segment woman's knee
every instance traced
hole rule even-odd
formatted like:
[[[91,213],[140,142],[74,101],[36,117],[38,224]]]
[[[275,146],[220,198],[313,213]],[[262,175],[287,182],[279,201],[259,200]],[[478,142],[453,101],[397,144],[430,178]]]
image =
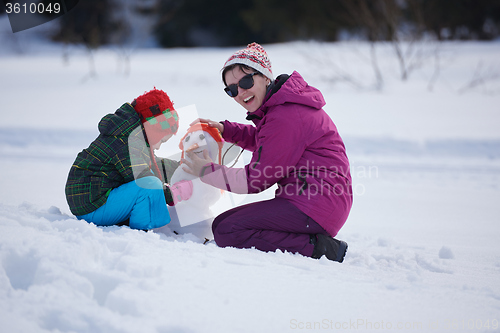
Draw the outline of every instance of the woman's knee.
[[[226,217],[223,213],[215,218],[212,224],[212,232],[214,236],[214,239],[217,245],[221,247],[225,247],[222,244],[222,239],[226,239],[223,233],[222,232],[221,224],[223,224]]]
[[[212,224],[212,230],[216,244],[220,247],[235,246],[233,237],[232,232],[232,228],[234,224],[232,220],[231,215],[227,215],[221,214],[215,218]]]
[[[236,207],[222,213],[215,218],[212,224],[212,230],[215,235],[216,230],[219,226],[224,221],[228,219],[233,215],[244,208],[244,206],[239,206],[241,207]]]
[[[221,247],[238,247],[236,248],[244,247],[243,245],[255,236],[255,232],[259,229],[250,228],[245,224],[243,219],[238,215],[232,214],[226,217],[220,216],[215,219],[212,228],[214,239],[217,245]]]

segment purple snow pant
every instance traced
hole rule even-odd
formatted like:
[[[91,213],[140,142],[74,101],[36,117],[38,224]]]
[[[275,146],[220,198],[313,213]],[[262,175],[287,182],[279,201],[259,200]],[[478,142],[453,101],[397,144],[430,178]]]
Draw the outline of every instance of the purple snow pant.
[[[270,200],[253,203],[234,208],[221,214],[215,218],[212,228],[216,244],[221,247],[249,248],[254,247],[262,251],[274,251],[278,249],[311,257],[314,247],[310,242],[310,234],[328,233],[316,222],[288,201],[281,198],[275,198]]]

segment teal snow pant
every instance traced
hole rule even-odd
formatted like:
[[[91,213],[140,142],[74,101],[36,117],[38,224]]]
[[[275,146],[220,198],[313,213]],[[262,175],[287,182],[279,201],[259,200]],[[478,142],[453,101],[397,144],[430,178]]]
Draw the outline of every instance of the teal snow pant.
[[[128,219],[130,228],[134,229],[147,230],[161,227],[169,223],[171,219],[168,211],[163,189],[163,184],[157,177],[149,176],[122,185],[112,190],[109,195],[105,204],[96,210],[86,215],[77,216],[78,219],[82,219],[100,226],[109,226],[118,224]]]

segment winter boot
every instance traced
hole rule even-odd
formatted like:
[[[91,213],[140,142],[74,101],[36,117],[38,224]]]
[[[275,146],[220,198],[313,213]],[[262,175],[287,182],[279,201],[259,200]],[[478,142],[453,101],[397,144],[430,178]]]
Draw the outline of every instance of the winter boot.
[[[310,243],[314,245],[314,249],[313,251],[312,258],[318,259],[324,255],[330,260],[335,261],[342,263],[346,254],[348,246],[346,242],[334,238],[323,234],[317,234],[315,235],[311,235],[310,239]]]

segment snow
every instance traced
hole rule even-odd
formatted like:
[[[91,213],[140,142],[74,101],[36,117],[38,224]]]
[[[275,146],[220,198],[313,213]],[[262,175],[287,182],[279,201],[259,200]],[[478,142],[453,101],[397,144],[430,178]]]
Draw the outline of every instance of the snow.
[[[3,332],[282,332],[305,331],[412,330],[422,332],[499,332],[500,308],[500,265],[499,220],[500,184],[499,81],[488,80],[481,85],[459,92],[473,77],[479,64],[498,74],[500,43],[450,43],[442,45],[444,63],[431,92],[428,88],[434,65],[429,59],[404,82],[398,80],[397,65],[389,47],[380,45],[378,57],[385,79],[382,91],[370,89],[373,76],[369,62],[350,53],[369,54],[368,44],[343,42],[338,44],[300,43],[265,45],[273,63],[274,75],[298,70],[305,79],[324,93],[328,111],[344,137],[352,167],[355,195],[352,213],[338,236],[350,245],[344,264],[287,253],[263,253],[254,249],[219,248],[190,234],[177,236],[170,232],[142,232],[123,227],[100,228],[71,216],[63,194],[67,173],[77,153],[96,136],[98,119],[154,86],[167,91],[178,108],[194,105],[201,117],[245,122],[244,111],[224,95],[219,68],[235,48],[136,50],[132,53],[129,76],[122,73],[116,50],[106,49],[95,51],[96,77],[89,76],[89,56],[77,47],[69,48],[67,62],[63,62],[61,46],[34,44],[29,52],[21,55],[3,50],[0,57],[1,82],[0,169],[0,318]],[[357,89],[344,82],[333,83],[325,78],[332,68],[322,70],[309,57],[321,57],[321,52],[328,53],[344,70],[367,83]],[[243,202],[272,197],[272,191],[246,197]]]

